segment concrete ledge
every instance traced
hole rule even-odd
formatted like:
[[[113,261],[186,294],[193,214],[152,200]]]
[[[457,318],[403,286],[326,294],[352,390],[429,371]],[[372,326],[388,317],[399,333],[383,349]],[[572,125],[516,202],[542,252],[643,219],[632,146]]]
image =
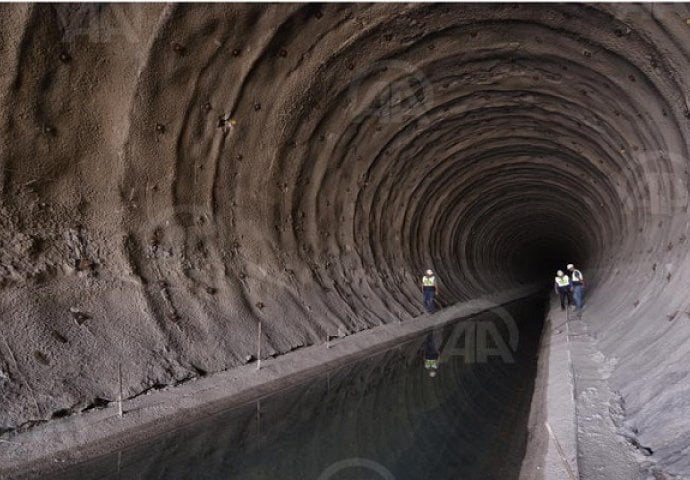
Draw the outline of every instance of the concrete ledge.
[[[539,363],[529,422],[528,444],[519,480],[578,480],[576,413],[575,402],[573,392],[574,386],[566,312],[561,311],[558,303],[553,300],[546,318],[540,349]]]
[[[585,308],[582,319],[574,316],[569,320],[570,348],[573,361],[574,389],[577,413],[578,455],[578,466],[583,479],[592,480],[625,480],[652,477],[641,473],[639,462],[646,459],[634,446],[638,441],[629,434],[626,438],[616,425],[612,415],[623,417],[621,399],[612,391],[608,382],[608,377],[614,366],[598,349],[594,338],[590,335],[586,320],[591,311]],[[653,475],[654,478],[669,478],[665,476]]]
[[[646,460],[635,447],[635,439],[627,438],[614,423],[612,413],[620,408],[619,399],[609,386],[607,379],[613,366],[597,348],[595,340],[589,334],[586,319],[593,312],[586,307],[581,315],[561,311],[559,303],[554,300],[547,318],[540,351],[539,370],[530,416],[528,445],[520,476],[520,480],[573,480],[581,478],[588,480],[625,480],[641,478],[641,462]]]
[[[537,293],[538,287],[531,286],[486,296],[457,304],[432,315],[425,315],[404,323],[389,324],[336,340],[327,348],[323,343],[262,362],[261,370],[252,364],[131,399],[123,403],[124,416],[119,418],[117,406],[112,404],[105,408],[53,421],[20,434],[0,437],[0,478],[27,478],[49,470],[55,471],[123,446],[143,441],[154,436],[180,428],[206,416],[216,414],[308,380],[331,369],[379,352],[461,318],[468,317]]]

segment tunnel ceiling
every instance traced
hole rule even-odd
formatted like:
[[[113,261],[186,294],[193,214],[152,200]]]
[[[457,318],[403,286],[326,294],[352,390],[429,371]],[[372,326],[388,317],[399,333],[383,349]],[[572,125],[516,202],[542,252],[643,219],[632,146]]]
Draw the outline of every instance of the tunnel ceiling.
[[[267,356],[316,343],[341,330],[350,333],[420,313],[417,277],[427,267],[438,272],[445,304],[542,278],[567,262],[578,262],[599,285],[614,284],[620,270],[653,276],[650,293],[671,281],[671,273],[685,258],[687,221],[688,39],[690,11],[686,5],[578,4],[475,4],[87,5],[1,5],[0,38],[2,104],[0,278],[4,338],[0,345],[0,381],[5,382],[0,420],[8,429],[63,409],[78,410],[114,397],[117,363],[126,358],[127,395],[251,361],[258,320],[262,321]],[[630,292],[620,290],[615,301],[628,303]]]

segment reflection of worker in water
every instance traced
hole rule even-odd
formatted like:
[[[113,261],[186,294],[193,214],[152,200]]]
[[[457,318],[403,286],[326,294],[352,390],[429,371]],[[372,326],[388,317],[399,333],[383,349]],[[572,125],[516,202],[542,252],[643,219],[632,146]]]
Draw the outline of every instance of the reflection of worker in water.
[[[440,355],[438,350],[432,332],[425,339],[424,351],[425,367],[431,377],[435,377],[439,366],[439,361]]]
[[[426,271],[426,275],[422,279],[422,286],[424,307],[428,313],[433,313],[435,310],[435,298],[439,291],[438,284],[435,277],[434,272],[430,269]]]

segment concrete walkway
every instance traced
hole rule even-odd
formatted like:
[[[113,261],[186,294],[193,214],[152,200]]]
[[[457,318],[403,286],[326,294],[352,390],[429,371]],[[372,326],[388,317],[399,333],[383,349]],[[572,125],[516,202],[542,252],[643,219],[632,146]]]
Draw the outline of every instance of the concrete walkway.
[[[363,358],[419,336],[433,329],[536,293],[538,289],[534,287],[524,287],[460,303],[432,315],[425,315],[406,322],[389,324],[330,342],[329,348],[324,344],[313,346],[262,362],[260,371],[252,364],[192,381],[179,386],[156,391],[123,402],[124,415],[119,417],[117,404],[111,404],[106,408],[52,421],[21,434],[0,437],[0,479],[22,478],[57,470],[84,460],[192,423],[201,418],[221,412],[304,382],[329,370]]]
[[[570,347],[574,361],[576,406],[576,416],[578,423],[578,462],[581,478],[588,480],[630,480],[640,478],[640,471],[635,448],[618,431],[612,417],[620,408],[619,399],[610,388],[607,380],[613,365],[605,359],[604,355],[596,349],[595,340],[589,335],[586,323],[575,315],[570,321]],[[588,315],[585,309],[583,316]]]
[[[586,307],[581,315],[560,310],[560,305],[554,299],[546,320],[540,353],[539,368],[529,425],[530,433],[528,446],[519,480],[635,480],[641,478],[639,466],[640,455],[632,444],[623,437],[614,423],[613,415],[619,410],[617,397],[609,387],[607,380],[613,366],[596,347],[595,339],[589,335],[585,321],[589,312]]]
[[[554,310],[554,302],[546,316],[539,357],[539,364],[529,423],[528,445],[519,480],[574,480],[579,478],[577,459],[577,441],[574,398],[573,393],[574,382],[572,373],[569,340],[567,333],[568,324],[560,310]]]

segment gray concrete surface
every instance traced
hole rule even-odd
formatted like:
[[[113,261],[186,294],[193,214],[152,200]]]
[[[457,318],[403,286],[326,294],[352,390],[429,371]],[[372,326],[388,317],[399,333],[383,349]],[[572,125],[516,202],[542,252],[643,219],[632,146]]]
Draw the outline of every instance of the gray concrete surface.
[[[570,480],[579,479],[578,458],[577,426],[570,339],[565,314],[560,311],[556,303],[551,302],[551,307],[547,315],[541,343],[538,374],[533,397],[529,425],[529,440],[520,476],[520,480]]]
[[[578,456],[577,460],[582,478],[594,480],[613,480],[644,479],[631,443],[635,438],[625,439],[614,423],[616,415],[621,415],[620,406],[615,404],[619,401],[607,381],[610,374],[611,365],[597,348],[593,339],[588,333],[587,326],[583,318],[590,313],[595,314],[590,308],[580,314],[571,314],[569,321],[569,348],[575,377],[574,390],[576,405],[577,435]]]
[[[688,477],[663,467],[653,451],[630,425],[623,398],[609,381],[618,361],[604,356],[590,330],[589,323],[598,316],[597,303],[586,306],[582,313],[560,311],[557,300],[552,300],[542,342],[538,375],[530,419],[530,437],[520,479],[556,480],[573,478],[591,480],[638,480],[683,479]]]

